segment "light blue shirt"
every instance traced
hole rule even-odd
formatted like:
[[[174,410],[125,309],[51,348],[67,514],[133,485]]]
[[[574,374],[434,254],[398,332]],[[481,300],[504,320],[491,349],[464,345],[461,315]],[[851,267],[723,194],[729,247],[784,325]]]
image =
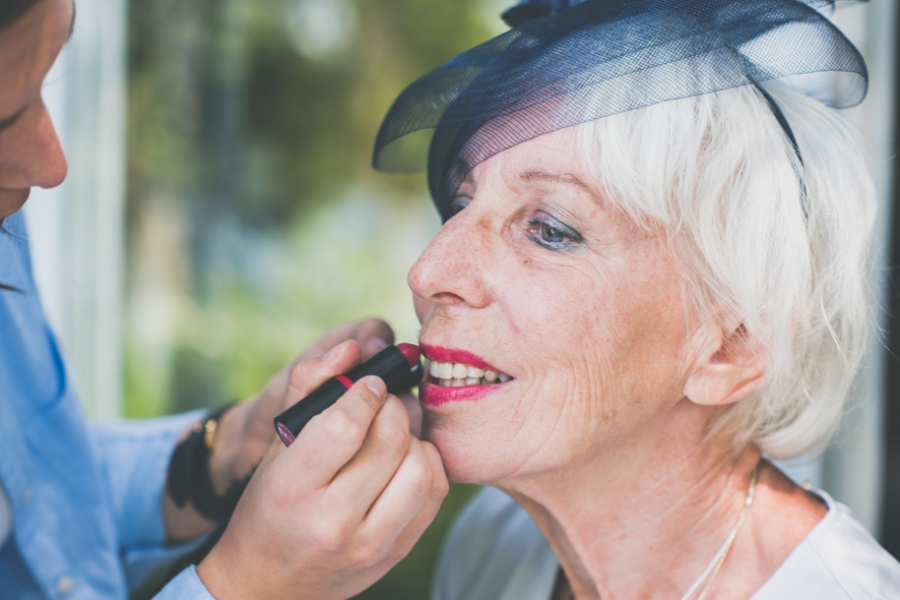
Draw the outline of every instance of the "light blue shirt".
[[[48,326],[34,284],[24,222],[20,213],[7,219],[0,237],[0,283],[18,288],[19,292],[0,290],[0,479],[12,517],[12,533],[0,543],[0,599],[123,599],[152,569],[186,549],[166,547],[161,497],[168,463],[178,435],[200,416],[196,413],[140,422],[121,422],[87,425],[55,338]],[[182,573],[156,597],[160,599],[212,599],[191,567]]]

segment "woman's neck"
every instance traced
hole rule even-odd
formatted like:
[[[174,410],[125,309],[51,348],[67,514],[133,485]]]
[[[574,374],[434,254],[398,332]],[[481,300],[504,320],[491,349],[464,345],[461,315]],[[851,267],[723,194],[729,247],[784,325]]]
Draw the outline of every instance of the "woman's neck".
[[[671,426],[660,437],[659,432],[623,446],[600,451],[589,459],[545,474],[498,484],[528,511],[552,546],[578,599],[598,598],[681,598],[710,563],[735,525],[747,497],[751,475],[761,456],[752,446],[740,452],[732,451],[724,434],[707,440],[703,434],[691,437]],[[757,555],[767,551],[758,545],[767,538],[755,531],[761,522],[751,510],[730,553],[733,559],[737,554],[762,568],[741,575],[738,584],[750,588],[748,596],[773,572],[794,546],[774,557]],[[823,513],[795,535],[798,544]],[[717,578],[725,579],[731,571],[725,563]],[[776,475],[761,477],[761,488]],[[802,494],[798,487],[787,495],[797,501],[796,492]]]

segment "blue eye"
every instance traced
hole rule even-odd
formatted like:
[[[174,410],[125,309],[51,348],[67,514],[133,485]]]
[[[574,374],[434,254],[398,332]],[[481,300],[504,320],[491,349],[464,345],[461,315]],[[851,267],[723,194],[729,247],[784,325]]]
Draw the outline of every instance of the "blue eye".
[[[556,244],[564,242],[568,239],[565,234],[547,223],[540,223],[540,236],[542,241]]]
[[[575,230],[554,220],[545,218],[532,220],[528,225],[528,231],[531,238],[540,245],[551,250],[564,251],[572,249],[583,241],[583,237]]]

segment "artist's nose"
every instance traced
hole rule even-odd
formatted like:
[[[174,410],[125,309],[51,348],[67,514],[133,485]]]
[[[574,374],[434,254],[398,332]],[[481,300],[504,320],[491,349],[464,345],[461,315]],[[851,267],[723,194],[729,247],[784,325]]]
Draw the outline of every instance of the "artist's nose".
[[[32,187],[51,188],[61,184],[67,173],[67,160],[52,120],[42,99],[38,97],[25,111],[20,118],[0,135],[0,189],[27,189]]]

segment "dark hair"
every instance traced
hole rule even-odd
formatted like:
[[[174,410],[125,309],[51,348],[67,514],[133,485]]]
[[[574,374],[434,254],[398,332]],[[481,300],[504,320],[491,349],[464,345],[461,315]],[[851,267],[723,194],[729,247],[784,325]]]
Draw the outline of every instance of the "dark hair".
[[[36,4],[37,0],[0,0],[0,30],[2,30],[14,22],[29,8]]]

